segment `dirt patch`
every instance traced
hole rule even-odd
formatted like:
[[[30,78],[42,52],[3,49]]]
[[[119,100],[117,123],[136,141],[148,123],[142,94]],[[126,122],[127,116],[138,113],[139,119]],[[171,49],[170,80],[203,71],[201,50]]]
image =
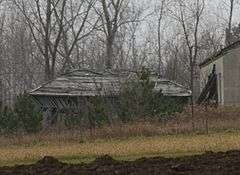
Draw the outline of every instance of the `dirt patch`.
[[[161,157],[147,158],[142,158],[135,161],[118,161],[107,155],[98,158],[90,164],[81,164],[75,165],[63,163],[52,157],[44,157],[43,159],[32,165],[24,165],[12,167],[4,167],[0,168],[0,175],[156,175],[204,175],[213,175],[240,174],[240,151],[229,151],[227,152],[217,152],[219,153],[207,152],[202,155],[191,156],[179,158],[165,158]]]

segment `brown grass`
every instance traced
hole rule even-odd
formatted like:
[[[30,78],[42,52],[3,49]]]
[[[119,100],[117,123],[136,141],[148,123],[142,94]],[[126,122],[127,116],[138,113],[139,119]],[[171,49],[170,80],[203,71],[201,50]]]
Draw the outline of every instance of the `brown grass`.
[[[59,143],[47,143],[49,144],[38,143],[34,145],[14,145],[6,147],[0,147],[0,165],[13,165],[17,163],[29,163],[37,160],[47,155],[56,157],[63,161],[74,163],[84,162],[92,160],[98,156],[107,154],[113,156],[114,158],[121,159],[130,160],[142,157],[160,156],[173,157],[187,155],[199,154],[208,151],[225,151],[235,149],[240,149],[240,133],[215,133],[217,134],[201,135],[187,135],[148,137],[139,137],[117,140],[118,139],[108,140],[100,140],[92,142],[78,143],[79,142],[69,143],[65,142]]]
[[[93,130],[86,130],[82,129],[76,130],[63,130],[58,128],[32,135],[23,135],[0,137],[0,164],[14,164],[18,162],[31,162],[40,158],[45,155],[51,155],[70,162],[90,160],[99,155],[105,154],[109,154],[117,158],[127,158],[127,159],[144,156],[159,155],[175,156],[177,155],[196,154],[211,150],[216,151],[234,149],[240,149],[240,109],[236,107],[208,108],[201,108],[199,107],[195,109],[195,115],[193,119],[189,112],[188,108],[183,114],[178,114],[170,120],[154,121],[141,121],[125,124],[116,124],[112,126],[107,126]],[[192,124],[194,122],[194,129]]]
[[[67,129],[58,128],[31,135],[27,135],[21,134],[14,136],[0,137],[0,145],[8,145],[17,144],[30,145],[36,143],[50,143],[73,142],[81,142],[92,141],[100,139],[124,138],[124,139],[132,137],[140,137],[144,136],[146,137],[164,135],[189,134],[190,133],[202,133],[237,130],[240,130],[240,108],[234,107],[208,108],[200,107],[196,107],[195,112],[194,119],[190,114],[189,109],[187,109],[182,113],[175,116],[168,120],[160,120],[162,121],[153,120],[141,121],[124,124],[125,123],[117,123],[111,126],[104,126],[93,130],[85,129],[65,130]]]

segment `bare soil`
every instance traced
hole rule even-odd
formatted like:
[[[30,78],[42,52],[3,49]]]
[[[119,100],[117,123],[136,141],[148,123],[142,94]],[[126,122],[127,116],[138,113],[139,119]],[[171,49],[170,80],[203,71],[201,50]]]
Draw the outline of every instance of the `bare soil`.
[[[87,164],[84,163],[75,165],[63,163],[52,157],[45,157],[41,160],[34,164],[30,165],[24,165],[12,167],[4,167],[0,168],[0,175],[234,175],[232,174],[240,175],[240,151],[229,151],[227,152],[217,152],[219,153],[207,152],[202,155],[191,156],[178,158],[165,158],[161,157],[147,158],[143,158],[133,161],[119,161],[115,160],[109,156],[103,156],[98,158],[91,163]]]

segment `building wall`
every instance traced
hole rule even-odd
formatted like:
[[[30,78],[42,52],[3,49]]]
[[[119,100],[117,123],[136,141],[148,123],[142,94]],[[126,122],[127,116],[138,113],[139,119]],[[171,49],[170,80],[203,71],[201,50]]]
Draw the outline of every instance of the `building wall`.
[[[223,60],[224,70],[224,95],[225,93],[224,100],[224,104],[227,105],[240,105],[240,47],[237,48],[230,51],[225,55]]]
[[[213,69],[214,63],[216,66],[216,71],[218,78],[218,100],[219,104],[225,105],[224,104],[224,92],[225,94],[224,87],[224,77],[225,79],[224,72],[225,74],[224,69],[223,63],[224,58],[222,57],[215,61],[207,65],[208,66],[201,67],[200,76],[200,84],[201,92],[207,83],[208,79],[208,77],[211,73]]]
[[[208,76],[211,72],[214,64],[216,65],[216,71],[218,78],[218,98],[219,104],[226,105],[240,105],[240,47],[238,47],[238,48],[230,50],[230,51],[220,58],[204,67],[201,67],[201,73],[200,77],[201,81],[201,90],[204,88],[207,82],[208,78]]]

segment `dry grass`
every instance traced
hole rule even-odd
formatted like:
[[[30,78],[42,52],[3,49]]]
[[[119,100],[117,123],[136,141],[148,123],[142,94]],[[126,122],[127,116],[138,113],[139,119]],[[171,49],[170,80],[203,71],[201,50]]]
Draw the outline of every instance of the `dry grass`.
[[[86,129],[70,130],[65,130],[61,127],[52,129],[51,131],[47,131],[32,135],[20,135],[9,137],[0,136],[0,146],[9,145],[31,145],[37,143],[57,143],[66,142],[70,143],[91,141],[99,139],[124,139],[134,137],[146,137],[168,135],[184,134],[193,133],[201,133],[216,132],[230,130],[240,130],[240,108],[234,107],[225,107],[223,108],[206,108],[196,108],[194,118],[192,118],[188,109],[182,114],[178,114],[170,120],[164,121],[149,121],[142,121],[131,123],[125,124],[121,123],[117,123],[112,126],[107,126],[93,130]]]
[[[194,118],[192,118],[188,111],[178,115],[170,120],[164,121],[144,121],[125,124],[117,124],[110,127],[104,127],[93,130],[69,130],[55,129],[51,131],[44,132],[33,135],[20,135],[9,137],[0,137],[0,165],[30,162],[34,161],[46,155],[54,156],[66,161],[75,162],[91,160],[97,156],[105,154],[109,154],[117,158],[124,159],[131,159],[144,156],[152,156],[156,155],[173,156],[192,154],[196,154],[211,150],[215,151],[235,149],[240,149],[240,109],[235,107],[227,107],[223,108],[196,108]],[[192,124],[194,122],[194,129]]]
[[[14,145],[6,147],[0,147],[0,161],[1,165],[12,165],[19,162],[23,163],[31,162],[39,159],[46,155],[54,156],[64,161],[73,162],[89,161],[98,156],[108,154],[119,159],[129,159],[138,158],[144,156],[146,157],[151,156],[175,156],[197,154],[207,151],[223,151],[235,149],[240,149],[240,133],[236,132],[234,133],[218,133],[207,135],[184,135],[153,137],[139,137],[122,140],[101,140],[87,143],[57,143],[59,144],[54,143],[50,144],[38,143],[35,145]]]
[[[51,131],[47,131],[43,132],[33,135],[20,135],[9,137],[11,136],[3,137],[5,136],[0,137],[0,146],[17,144],[18,145],[31,145],[37,143],[55,143],[68,142],[70,143],[92,141],[99,139],[125,139],[133,137],[149,137],[163,135],[169,135],[184,134],[195,133],[199,134],[215,132],[240,130],[240,108],[234,107],[225,107],[223,108],[207,108],[209,109],[201,108],[196,108],[194,118],[192,118],[188,109],[182,114],[178,114],[170,120],[156,121],[157,120],[151,121],[140,121],[132,123],[125,124],[121,123],[117,123],[111,126],[106,126],[92,130],[87,129],[69,130],[65,130],[61,127],[52,129]],[[192,127],[194,122],[194,128]]]

